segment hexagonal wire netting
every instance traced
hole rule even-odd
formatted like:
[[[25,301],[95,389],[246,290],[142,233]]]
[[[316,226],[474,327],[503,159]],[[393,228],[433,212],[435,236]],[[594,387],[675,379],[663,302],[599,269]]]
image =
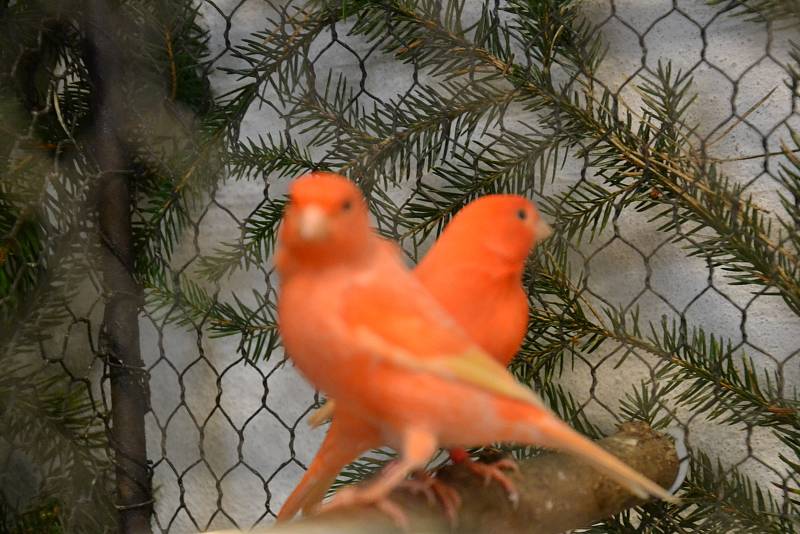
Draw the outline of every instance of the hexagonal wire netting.
[[[257,254],[246,245],[259,230],[255,226],[285,193],[287,179],[276,179],[276,169],[253,159],[269,135],[287,145],[307,149],[296,156],[340,169],[349,156],[336,153],[397,140],[407,126],[402,116],[411,97],[431,86],[442,88],[442,79],[422,60],[396,58],[397,49],[385,52],[382,41],[353,31],[354,19],[298,10],[300,4],[274,5],[258,0],[200,0],[200,22],[210,30],[208,72],[216,95],[255,81],[257,89],[238,130],[240,143],[228,161],[230,177],[217,183],[191,213],[169,265],[173,277],[185,276],[211,297],[203,309],[178,325],[182,296],[164,310],[142,309],[140,342],[151,395],[146,420],[147,456],[152,465],[154,495],[154,531],[173,533],[269,523],[311,459],[326,429],[311,429],[304,419],[321,400],[284,358],[274,333],[275,278],[268,246],[262,262],[249,261]],[[714,163],[767,213],[786,213],[780,202],[780,166],[787,163],[781,143],[791,144],[790,127],[797,126],[796,99],[787,65],[793,64],[791,40],[798,29],[789,17],[770,22],[698,1],[662,0],[645,1],[587,0],[576,3],[580,14],[598,26],[607,52],[592,76],[598,89],[605,86],[641,119],[646,97],[642,82],[657,76],[660,62],[693,77],[689,92],[697,94],[682,122],[690,126],[692,154]],[[776,399],[794,396],[800,375],[800,318],[768,287],[732,286],[723,269],[701,255],[690,256],[691,243],[704,239],[682,227],[658,230],[666,220],[611,204],[608,226],[594,238],[576,236],[568,247],[575,293],[586,310],[599,311],[589,318],[612,332],[612,321],[599,310],[610,306],[627,315],[638,309],[640,325],[667,320],[701,328],[731,342],[730,352],[751,356],[760,378],[765,370],[775,377]],[[653,388],[662,357],[617,337],[590,352],[577,345],[564,348],[566,368],[556,379],[588,419],[608,434],[622,418],[621,402],[641,384]],[[746,422],[727,424],[687,407],[668,404],[673,426],[680,427],[689,450],[699,450],[752,478],[781,501],[789,471],[778,455],[788,450],[771,428]],[[103,310],[98,283],[88,283],[65,309],[70,318],[41,353],[78,377],[98,377],[99,358],[80,359],[79,354],[99,356],[96,341]],[[409,204],[429,185],[443,185],[444,161],[453,161],[454,149],[446,148],[424,160],[416,159],[376,207],[378,225],[386,234],[401,238],[411,258],[423,253],[433,237],[411,231],[394,215],[408,216]],[[540,204],[585,183],[604,183],[595,160],[578,153],[580,146],[560,154],[553,182],[541,179],[532,165],[525,192]],[[496,133],[527,133],[540,113],[515,100],[469,134],[476,151]],[[383,130],[363,114],[336,119],[336,111],[378,107]],[[466,28],[481,15],[482,2],[467,2],[458,15]],[[408,36],[397,20],[387,15],[381,31],[400,42]],[[281,66],[268,49],[271,42],[284,46],[299,58]],[[324,89],[330,76],[352,88],[340,98]],[[318,119],[327,112],[334,135],[320,144]],[[358,176],[377,154],[366,151],[347,170]],[[533,61],[530,49],[515,42],[515,62]],[[234,267],[207,280],[224,253]],[[316,100],[289,99],[293,87],[281,85],[281,79],[296,83],[296,96],[312,91]],[[229,323],[238,313],[251,321],[238,334]],[[504,2],[488,3],[502,20],[511,20]],[[315,107],[315,119],[304,122],[300,106]],[[465,142],[450,131],[441,138],[455,144]],[[108,408],[109,388],[95,389]],[[439,4],[442,20],[451,14],[445,0]],[[264,46],[260,63],[253,59],[258,45]],[[664,192],[653,187],[654,200]]]

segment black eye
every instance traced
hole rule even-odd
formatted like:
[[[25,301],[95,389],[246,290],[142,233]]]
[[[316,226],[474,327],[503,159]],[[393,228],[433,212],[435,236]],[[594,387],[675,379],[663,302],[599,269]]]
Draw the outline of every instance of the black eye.
[[[527,213],[525,210],[521,209],[517,212],[517,217],[521,220],[525,220],[527,217]]]
[[[349,200],[345,200],[342,204],[341,209],[344,212],[350,211],[352,208],[352,200],[348,199]]]

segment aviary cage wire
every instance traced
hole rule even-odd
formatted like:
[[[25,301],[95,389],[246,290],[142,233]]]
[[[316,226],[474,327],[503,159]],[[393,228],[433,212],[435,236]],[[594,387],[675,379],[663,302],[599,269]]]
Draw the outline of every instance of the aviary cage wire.
[[[217,95],[246,84],[255,84],[245,103],[239,141],[226,156],[225,175],[196,196],[178,216],[185,219],[176,250],[163,261],[173,292],[159,291],[140,314],[141,344],[151,403],[146,416],[147,456],[154,480],[154,531],[174,533],[269,523],[315,451],[325,429],[311,431],[304,419],[320,400],[284,360],[274,328],[275,283],[269,239],[247,244],[271,231],[290,172],[271,163],[278,152],[297,161],[295,175],[307,160],[357,175],[398,179],[373,205],[380,230],[402,240],[411,258],[423,251],[440,225],[429,207],[456,201],[437,192],[458,169],[477,184],[514,158],[523,159],[532,146],[515,137],[531,134],[541,110],[525,109],[525,98],[489,89],[483,94],[449,92],[437,63],[414,55],[406,23],[392,16],[391,6],[415,4],[387,2],[381,38],[357,32],[345,8],[322,13],[293,2],[272,4],[258,0],[199,1],[200,24],[210,28],[209,56],[202,60]],[[732,286],[723,265],[686,252],[705,238],[681,226],[658,230],[670,217],[654,220],[623,202],[606,204],[606,227],[595,235],[573,235],[565,249],[572,267],[570,292],[588,320],[601,326],[593,335],[609,337],[597,351],[575,325],[531,333],[562,345],[563,371],[549,370],[572,407],[607,433],[624,417],[624,405],[656,405],[668,342],[655,354],[635,341],[648,338],[647,321],[702,328],[733,344],[719,352],[750,355],[758,381],[769,375],[775,390],[740,403],[719,376],[709,375],[706,401],[742,414],[736,425],[666,403],[672,426],[681,426],[691,451],[703,451],[729,471],[748,475],[776,499],[776,513],[789,514],[787,486],[799,484],[779,455],[788,451],[780,432],[797,432],[797,410],[777,401],[795,398],[800,369],[800,318],[769,286]],[[606,53],[591,79],[599,95],[605,87],[634,113],[633,132],[647,104],[647,80],[676,80],[679,71],[695,99],[684,118],[692,157],[714,163],[770,216],[787,213],[780,203],[782,165],[792,168],[784,146],[793,147],[790,128],[798,126],[796,86],[786,66],[795,64],[791,42],[799,26],[788,16],[764,21],[756,13],[745,17],[738,2],[586,0],[575,4],[579,13],[598,28]],[[84,279],[76,297],[65,301],[52,337],[39,346],[39,355],[99,399],[97,417],[109,425],[108,369],[97,341],[104,302],[94,274]],[[523,190],[554,213],[590,209],[604,181],[592,156],[576,157],[581,145],[553,154],[543,178],[541,161],[526,166],[515,179],[497,178],[502,188]],[[484,2],[421,2],[416,14],[433,22],[430,31],[454,34],[480,18]],[[535,272],[530,283],[535,318],[554,314],[575,321],[536,284]],[[440,97],[454,104],[452,114],[414,123],[414,105]],[[536,48],[513,42],[508,65],[539,61]],[[398,147],[410,136],[422,146],[436,138],[441,146],[421,155]],[[502,22],[515,23],[504,2],[489,2],[486,8]],[[478,77],[486,67],[477,60],[473,69],[449,73],[457,83]],[[617,318],[636,313],[643,330],[637,333],[621,327]],[[643,191],[655,202],[666,192],[657,182]],[[715,514],[732,516],[723,488]],[[423,44],[447,55],[446,36]],[[475,40],[474,27],[464,40],[479,51],[490,46]],[[570,190],[579,204],[565,207],[557,201]],[[16,140],[20,145],[33,138],[37,114],[29,132]],[[522,357],[537,355],[542,346],[529,344]],[[18,463],[12,451],[6,457],[7,473]],[[482,105],[492,111],[468,123]],[[58,156],[47,172],[60,173]],[[604,316],[603,308],[619,310],[615,317]],[[794,243],[788,238],[778,245],[790,250]],[[149,212],[134,213],[144,221]]]

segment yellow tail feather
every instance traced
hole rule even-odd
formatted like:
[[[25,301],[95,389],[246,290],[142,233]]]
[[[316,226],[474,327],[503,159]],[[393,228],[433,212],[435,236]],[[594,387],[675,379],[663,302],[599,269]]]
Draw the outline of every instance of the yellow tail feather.
[[[632,468],[616,457],[554,417],[552,425],[548,425],[546,434],[553,442],[553,446],[576,455],[641,499],[647,499],[652,496],[674,504],[679,502],[679,499],[660,486]]]

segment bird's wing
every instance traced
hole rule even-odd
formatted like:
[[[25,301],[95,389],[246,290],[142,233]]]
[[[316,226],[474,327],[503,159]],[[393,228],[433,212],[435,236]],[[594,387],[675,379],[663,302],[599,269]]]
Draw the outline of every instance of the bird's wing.
[[[496,394],[543,407],[542,402],[534,392],[517,382],[507,370],[471,340],[414,278],[405,271],[398,271],[390,278],[367,280],[352,286],[344,302],[342,312],[343,325],[348,331],[348,339],[355,340],[358,350],[417,372],[433,373],[445,379],[463,382]]]

